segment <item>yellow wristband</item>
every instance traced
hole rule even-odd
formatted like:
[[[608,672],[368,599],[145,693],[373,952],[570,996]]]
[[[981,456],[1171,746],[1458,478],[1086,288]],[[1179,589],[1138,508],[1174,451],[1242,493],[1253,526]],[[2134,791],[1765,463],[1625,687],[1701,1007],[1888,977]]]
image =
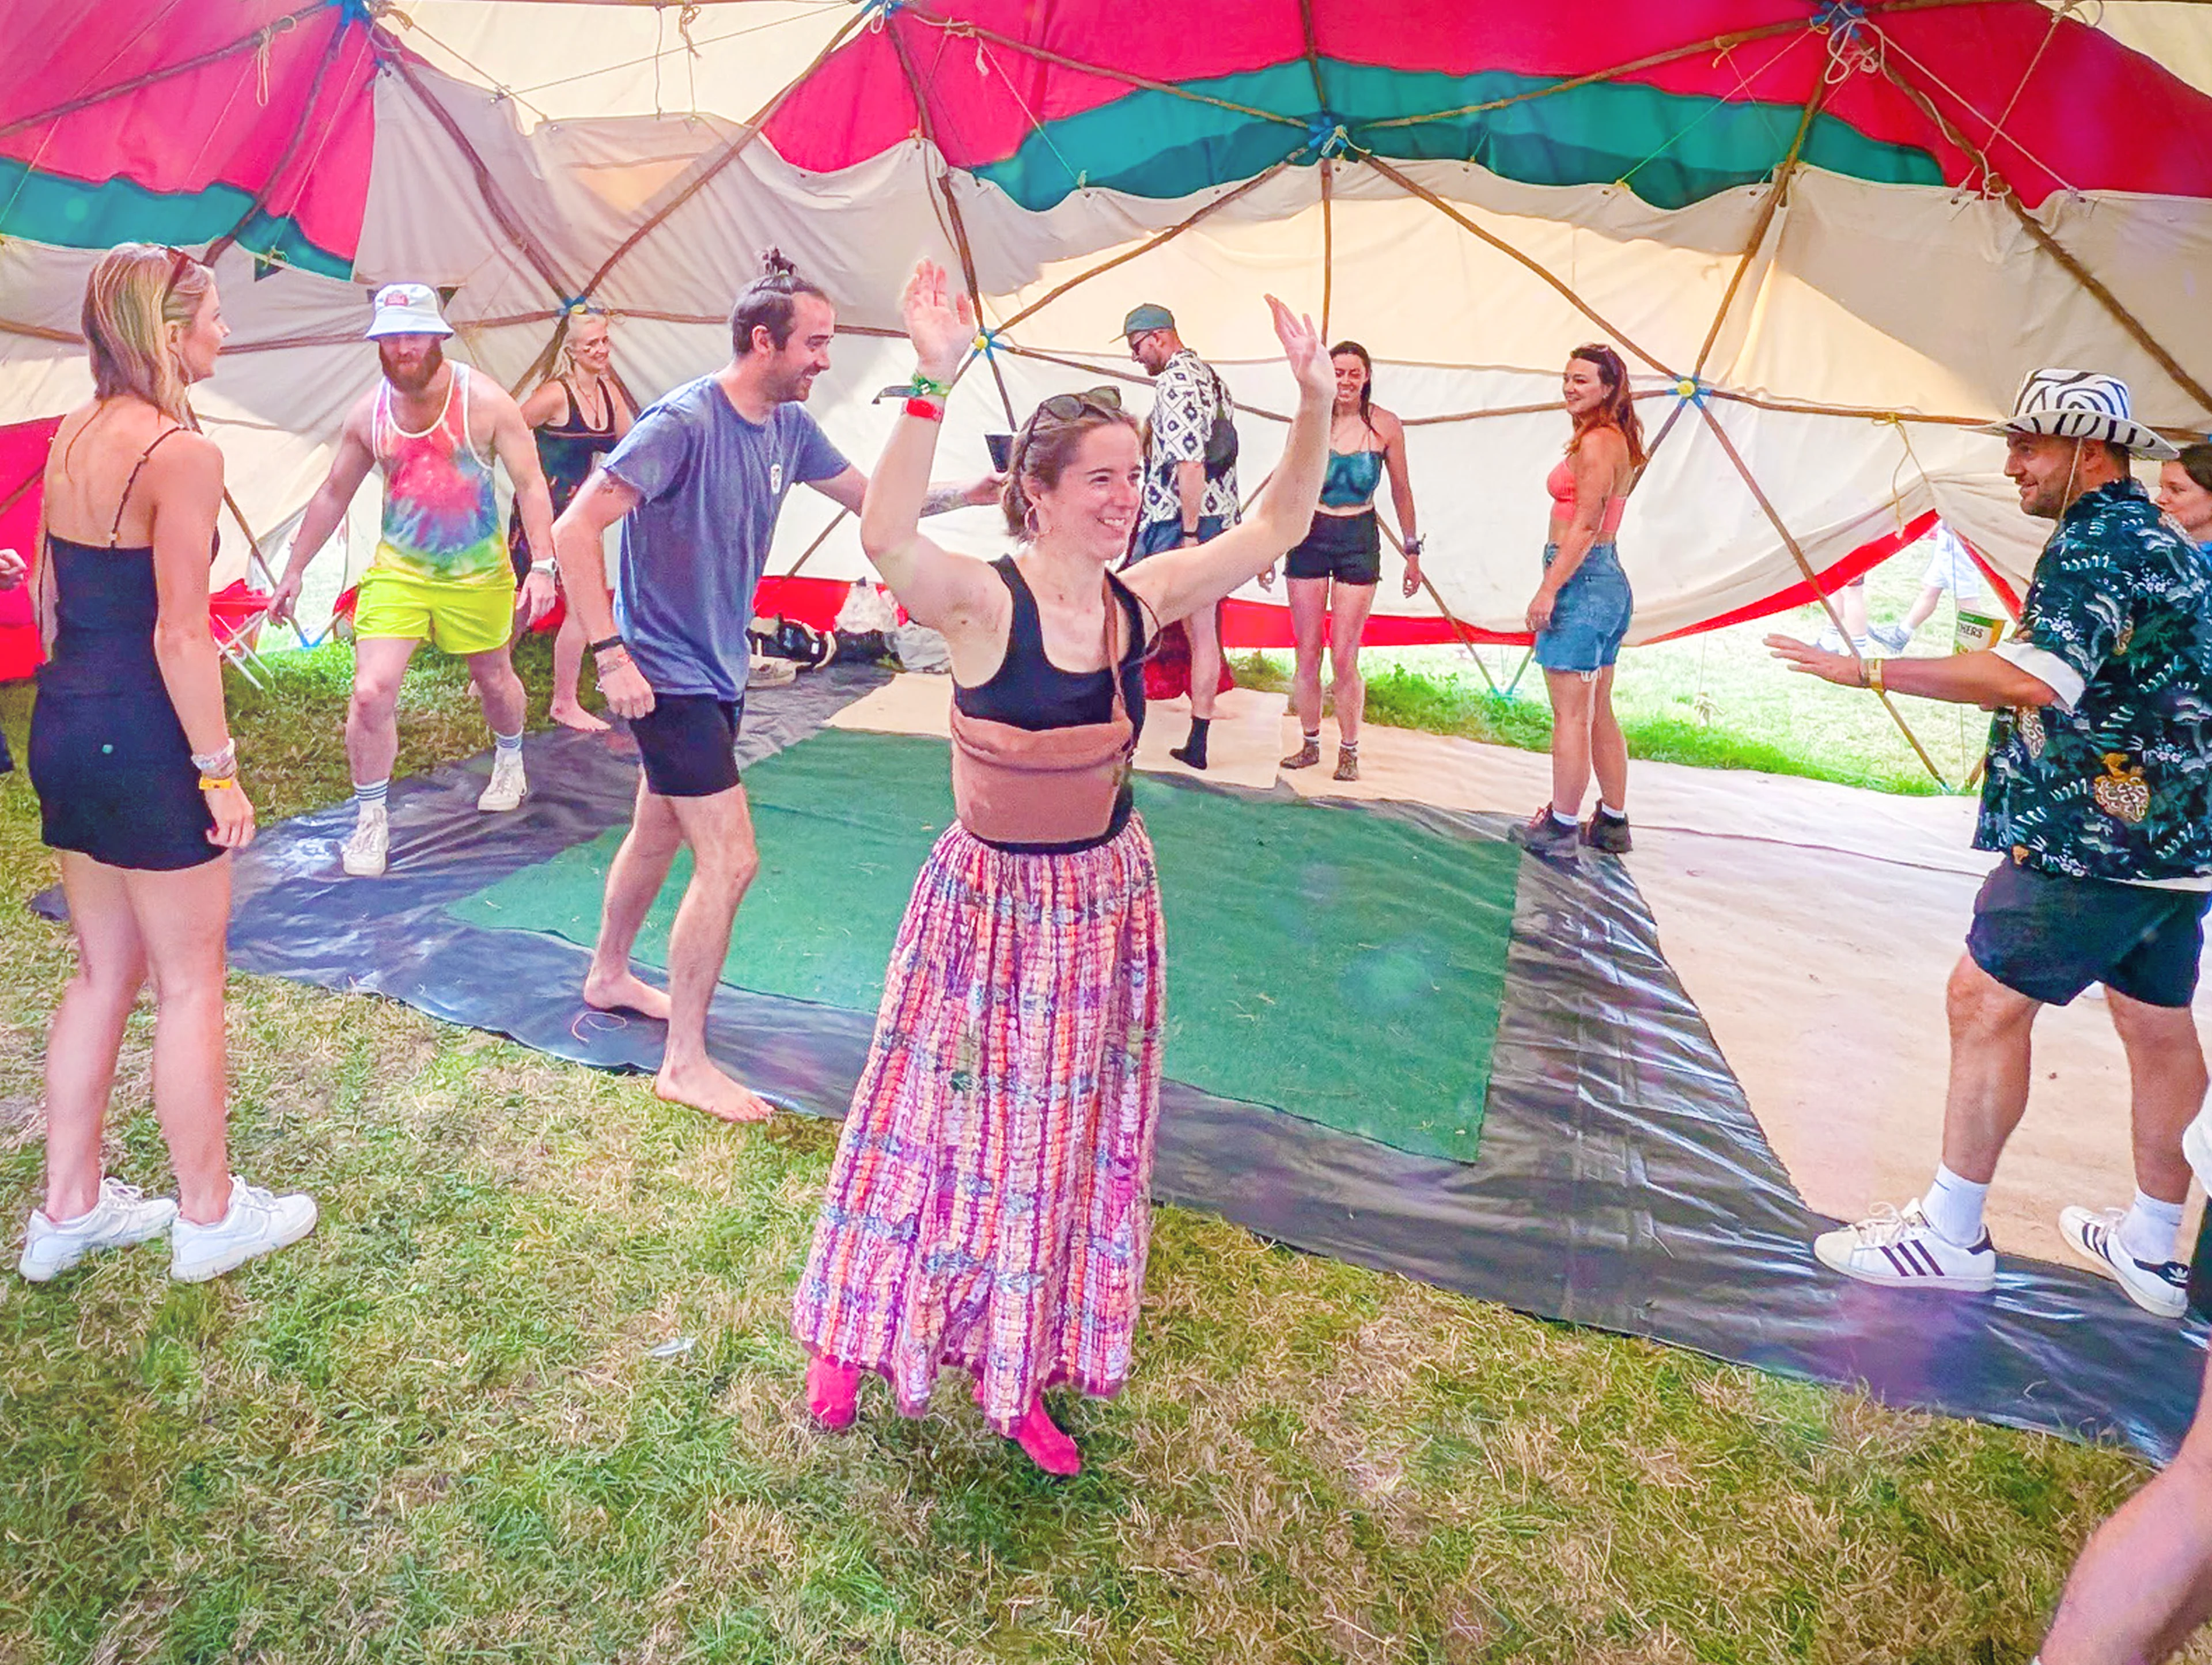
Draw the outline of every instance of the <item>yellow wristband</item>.
[[[1866,685],[1880,697],[1886,697],[1887,692],[1884,678],[1884,661],[1880,658],[1865,660]]]
[[[218,777],[202,775],[199,781],[199,787],[202,791],[237,790],[240,785],[235,775]]]

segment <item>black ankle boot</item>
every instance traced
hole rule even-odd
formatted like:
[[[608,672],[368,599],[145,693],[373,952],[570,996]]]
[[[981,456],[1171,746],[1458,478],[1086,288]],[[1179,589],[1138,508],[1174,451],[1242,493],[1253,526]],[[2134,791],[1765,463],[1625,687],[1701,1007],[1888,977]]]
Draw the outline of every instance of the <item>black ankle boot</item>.
[[[1194,717],[1192,720],[1188,738],[1182,748],[1170,748],[1170,757],[1194,769],[1202,771],[1207,769],[1207,739],[1211,720]]]

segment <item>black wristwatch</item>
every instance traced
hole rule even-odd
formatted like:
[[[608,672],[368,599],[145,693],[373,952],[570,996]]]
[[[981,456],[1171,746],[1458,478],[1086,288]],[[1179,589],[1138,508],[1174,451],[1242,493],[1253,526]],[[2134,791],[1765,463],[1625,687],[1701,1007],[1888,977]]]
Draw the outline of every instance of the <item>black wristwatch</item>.
[[[587,651],[595,655],[611,648],[626,647],[626,643],[618,633],[587,644]]]

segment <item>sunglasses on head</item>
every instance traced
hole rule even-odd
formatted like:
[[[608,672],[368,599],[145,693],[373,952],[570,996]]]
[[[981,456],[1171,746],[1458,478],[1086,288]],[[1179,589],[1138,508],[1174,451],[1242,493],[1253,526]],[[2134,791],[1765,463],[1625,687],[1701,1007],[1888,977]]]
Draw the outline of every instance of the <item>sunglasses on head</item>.
[[[195,257],[188,251],[171,246],[163,246],[171,260],[165,283],[165,290],[173,290],[188,269],[198,263]]]
[[[1043,399],[1037,408],[1039,413],[1058,421],[1073,421],[1090,413],[1118,416],[1121,413],[1121,396],[1118,388],[1111,386],[1102,386],[1080,393],[1056,394]]]

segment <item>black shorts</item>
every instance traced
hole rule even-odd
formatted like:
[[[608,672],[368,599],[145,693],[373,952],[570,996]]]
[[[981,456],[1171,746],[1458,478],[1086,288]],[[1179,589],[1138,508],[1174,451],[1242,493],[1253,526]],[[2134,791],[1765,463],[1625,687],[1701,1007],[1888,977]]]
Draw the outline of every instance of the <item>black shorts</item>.
[[[2039,1002],[2064,1006],[2094,982],[2151,1006],[2187,1007],[2195,995],[2203,944],[2203,920],[2212,893],[2160,889],[2056,874],[2007,860],[1991,872],[1978,896],[1966,947],[1976,964],[2005,987]]]
[[[741,779],[734,754],[738,723],[739,705],[707,695],[657,695],[653,710],[645,716],[629,720],[629,730],[637,744],[647,787],[657,795],[672,798],[703,798],[738,787]]]
[[[1352,516],[1316,513],[1305,539],[1287,552],[1285,571],[1292,579],[1333,579],[1344,584],[1376,585],[1381,575],[1381,538],[1377,517],[1371,508]]]

